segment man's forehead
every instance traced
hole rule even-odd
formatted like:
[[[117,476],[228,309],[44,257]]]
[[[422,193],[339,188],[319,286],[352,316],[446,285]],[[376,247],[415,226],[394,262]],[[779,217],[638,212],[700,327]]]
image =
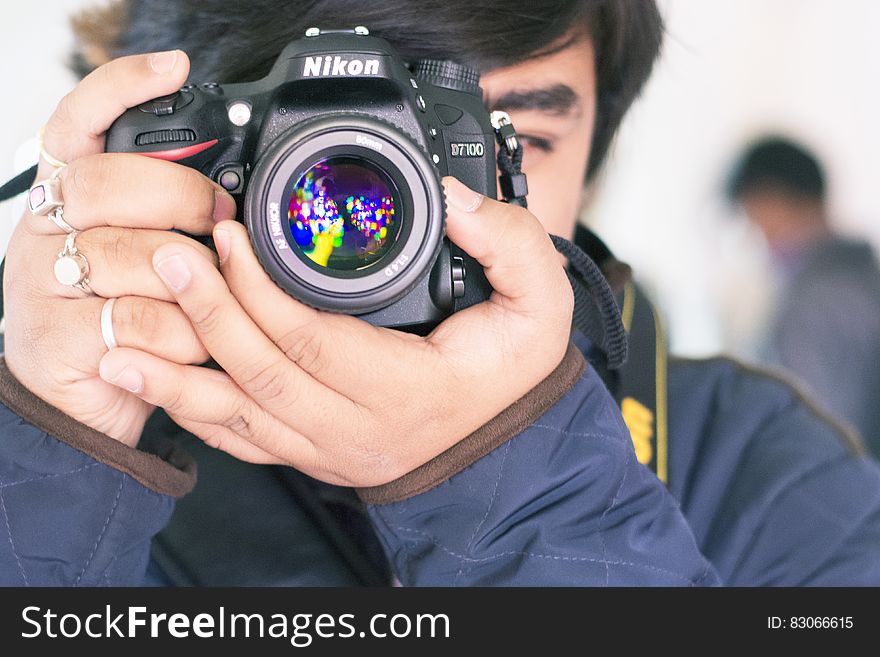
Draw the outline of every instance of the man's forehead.
[[[546,56],[528,60],[506,68],[492,70],[484,73],[482,82],[487,108],[509,111],[535,111],[554,116],[579,115],[594,95],[595,76],[594,55],[591,43],[585,40],[577,40],[564,48]]]

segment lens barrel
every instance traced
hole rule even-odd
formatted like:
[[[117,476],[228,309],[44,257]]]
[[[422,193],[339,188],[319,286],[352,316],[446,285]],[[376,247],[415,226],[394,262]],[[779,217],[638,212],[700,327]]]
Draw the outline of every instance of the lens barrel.
[[[414,288],[431,270],[442,244],[445,217],[442,188],[436,168],[420,146],[400,130],[379,119],[358,115],[336,114],[300,124],[279,135],[254,167],[245,200],[244,218],[258,258],[275,283],[296,298],[316,308],[352,314],[368,313],[394,303]]]

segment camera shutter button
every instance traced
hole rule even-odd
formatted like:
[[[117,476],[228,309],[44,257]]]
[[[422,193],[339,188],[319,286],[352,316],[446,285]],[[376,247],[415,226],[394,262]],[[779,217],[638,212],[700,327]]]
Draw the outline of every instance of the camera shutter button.
[[[153,99],[138,106],[140,111],[158,116],[170,115],[191,103],[194,97],[193,94],[186,91],[178,91],[171,94]]]

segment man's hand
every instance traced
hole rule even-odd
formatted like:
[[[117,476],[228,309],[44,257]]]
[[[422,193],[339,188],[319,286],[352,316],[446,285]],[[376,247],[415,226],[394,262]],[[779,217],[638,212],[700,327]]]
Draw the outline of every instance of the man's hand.
[[[138,384],[130,388],[144,401],[165,408],[178,423],[214,446],[246,460],[289,464],[319,479],[340,485],[369,486],[389,482],[433,458],[491,419],[546,377],[561,360],[568,343],[573,305],[571,290],[558,256],[540,222],[526,210],[489,200],[450,178],[444,180],[448,204],[448,237],[481,263],[495,291],[490,300],[451,316],[425,338],[373,326],[354,317],[314,310],[287,295],[270,280],[255,257],[243,226],[223,221],[213,229],[222,275],[189,244],[166,244],[157,249],[151,261],[173,297],[191,320],[199,339],[226,373],[178,364],[134,348],[115,349],[102,358],[100,374],[112,382],[124,371]]]
[[[52,270],[57,256],[64,246],[66,234],[49,219],[26,212],[14,231],[7,254],[4,287],[6,308],[5,359],[10,371],[30,391],[84,424],[132,446],[136,444],[153,406],[98,377],[98,362],[107,350],[101,337],[100,316],[106,298],[116,298],[112,319],[118,343],[179,363],[201,363],[209,357],[190,324],[152,268],[151,255],[162,244],[173,243],[184,247],[210,268],[216,261],[215,255],[196,241],[167,229],[177,228],[193,234],[209,234],[216,221],[234,218],[236,204],[224,190],[194,170],[179,165],[132,154],[103,154],[104,132],[125,109],[178,89],[188,74],[188,58],[180,51],[121,58],[94,71],[61,101],[45,128],[45,149],[70,164],[60,171],[64,220],[79,231],[74,243],[89,263],[90,286],[96,297],[57,282]],[[47,178],[53,171],[45,161],[40,163],[38,179]],[[124,386],[124,376],[115,383]]]

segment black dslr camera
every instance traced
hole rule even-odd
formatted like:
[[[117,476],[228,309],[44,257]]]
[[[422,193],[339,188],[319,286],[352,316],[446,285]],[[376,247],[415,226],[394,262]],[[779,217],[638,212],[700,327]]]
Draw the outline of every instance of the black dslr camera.
[[[227,189],[235,198],[258,258],[275,283],[295,298],[317,308],[357,315],[378,326],[435,325],[451,314],[488,298],[492,290],[478,264],[445,238],[445,203],[439,176],[450,175],[491,198],[496,198],[495,131],[482,99],[478,72],[449,61],[419,60],[409,70],[386,41],[369,35],[368,30],[311,30],[284,49],[267,77],[252,83],[221,85],[216,83],[188,84],[176,93],[140,105],[121,116],[107,134],[106,151],[133,152],[177,162],[195,168]]]

